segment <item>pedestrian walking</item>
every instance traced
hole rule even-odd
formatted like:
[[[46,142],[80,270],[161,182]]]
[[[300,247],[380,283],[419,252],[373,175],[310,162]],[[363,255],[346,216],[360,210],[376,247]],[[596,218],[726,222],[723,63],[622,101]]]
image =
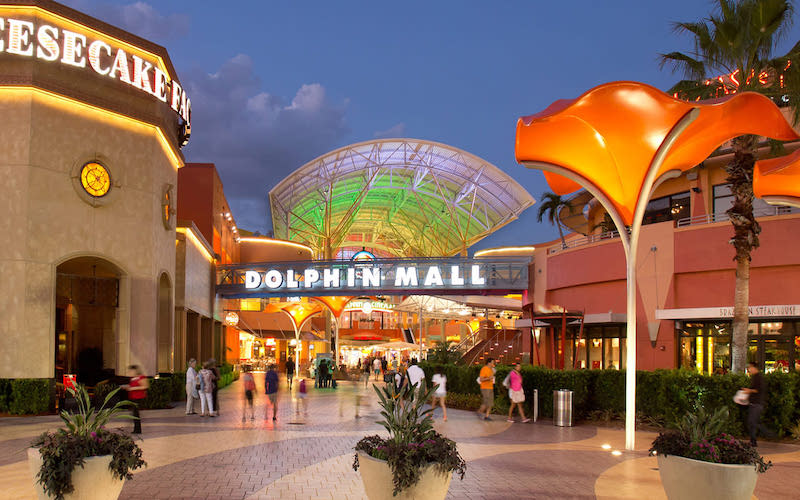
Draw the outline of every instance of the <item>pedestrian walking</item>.
[[[438,401],[443,411],[443,421],[447,422],[446,401],[446,387],[447,379],[445,375],[441,373],[440,368],[432,377],[432,383],[435,388],[432,398],[432,406],[435,410]]]
[[[249,405],[251,416],[251,421],[254,420],[254,404],[253,400],[256,387],[254,378],[249,367],[245,367],[242,377],[244,386],[245,398],[245,402],[243,410],[242,422],[245,422],[246,418],[247,408]]]
[[[265,376],[265,391],[272,409],[272,420],[277,421],[278,395],[278,391],[279,379],[274,364],[270,364],[267,372]],[[268,413],[269,407],[265,411],[265,420],[268,419]]]
[[[198,373],[196,369],[196,360],[193,358],[188,361],[188,367],[186,373],[186,384],[185,386],[187,399],[186,404],[186,415],[192,415],[196,414],[194,407],[194,403],[196,399],[199,399],[199,392],[198,394],[199,384]]]
[[[290,356],[287,360],[285,364],[287,380],[287,384],[291,392],[294,375],[295,367],[294,359]]]
[[[379,377],[382,371],[382,360],[376,357],[373,361],[373,372],[375,380],[375,381],[379,381]]]
[[[775,433],[770,430],[759,421],[767,401],[767,388],[765,380],[757,365],[753,362],[749,362],[747,368],[751,381],[749,388],[743,388],[741,389],[749,395],[749,401],[747,425],[752,446],[757,446],[757,436],[760,430],[764,436],[775,437]]]
[[[298,392],[297,396],[298,398],[298,405],[296,410],[296,414],[300,414],[300,406],[302,406],[303,412],[307,417],[307,404],[306,400],[307,396],[307,388],[306,381],[303,377],[299,379]]]
[[[507,422],[515,422],[512,416],[515,405],[517,406],[520,415],[524,424],[531,420],[525,416],[523,406],[525,399],[524,391],[522,387],[521,364],[516,363],[513,370],[509,374],[507,378],[508,382],[509,398],[511,402]]]
[[[209,368],[213,374],[213,387],[212,391],[213,407],[215,411],[215,415],[218,415],[220,410],[218,402],[218,390],[219,382],[221,379],[221,373],[218,367],[215,358],[209,358]]]
[[[138,365],[130,365],[128,368],[129,383],[121,386],[127,393],[127,399],[133,403],[132,408],[132,415],[134,418],[134,423],[133,434],[141,434],[141,421],[139,411],[139,406],[147,396],[147,390],[149,386],[148,380]]]
[[[200,416],[204,418],[207,414],[210,417],[216,417],[213,400],[214,376],[213,372],[210,368],[210,362],[206,361],[203,365],[203,369],[199,372],[200,386],[201,386],[199,392],[201,403],[201,411]]]
[[[425,393],[425,374],[423,370],[417,365],[417,359],[412,359],[409,366],[407,370],[408,383],[413,386],[416,386],[416,390],[421,393]]]
[[[365,389],[368,385],[368,384],[370,377],[370,373],[371,367],[374,362],[370,362],[367,360],[363,363],[362,367],[363,373],[362,375],[364,379]]]
[[[492,420],[489,416],[494,402],[494,386],[495,360],[489,357],[480,372],[478,380],[480,384],[482,399],[482,403],[477,412],[478,417],[484,420]]]

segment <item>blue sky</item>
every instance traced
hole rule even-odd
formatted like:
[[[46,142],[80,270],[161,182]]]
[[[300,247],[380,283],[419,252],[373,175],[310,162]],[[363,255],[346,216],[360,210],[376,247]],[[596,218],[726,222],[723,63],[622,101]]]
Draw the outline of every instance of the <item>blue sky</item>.
[[[638,80],[666,90],[680,77],[658,67],[658,53],[690,49],[690,38],[672,33],[671,21],[698,21],[710,13],[714,4],[698,0],[650,1],[415,1],[389,2],[371,1],[237,2],[160,0],[151,2],[70,0],[65,3],[165,46],[193,103],[193,138],[184,152],[189,161],[215,162],[234,213],[240,227],[264,232],[268,230],[266,194],[272,187],[297,167],[332,149],[381,136],[402,136],[443,142],[476,154],[507,172],[538,199],[547,188],[541,173],[525,169],[514,161],[514,136],[517,117],[539,111],[556,99],[575,97],[595,85],[614,80]],[[557,230],[548,224],[537,224],[535,204],[520,219],[474,246],[471,250],[500,245],[534,244],[557,238]],[[800,27],[794,26],[776,52],[785,53],[800,37]]]

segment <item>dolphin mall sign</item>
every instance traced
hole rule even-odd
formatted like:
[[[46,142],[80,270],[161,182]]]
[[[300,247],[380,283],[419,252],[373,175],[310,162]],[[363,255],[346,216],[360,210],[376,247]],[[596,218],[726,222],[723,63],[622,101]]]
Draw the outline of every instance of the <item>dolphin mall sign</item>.
[[[371,261],[357,262],[346,260],[283,262],[220,266],[217,273],[217,293],[227,298],[338,295],[391,295],[484,293],[489,294],[502,294],[527,290],[529,258],[504,258],[484,259],[442,258],[438,259],[376,259]]]

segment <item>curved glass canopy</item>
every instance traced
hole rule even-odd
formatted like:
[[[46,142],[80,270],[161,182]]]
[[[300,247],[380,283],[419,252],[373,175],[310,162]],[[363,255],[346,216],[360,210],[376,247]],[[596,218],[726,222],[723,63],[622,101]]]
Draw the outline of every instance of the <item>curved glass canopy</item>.
[[[269,192],[275,237],[304,243],[312,247],[320,258],[335,258],[338,249],[363,247],[383,256],[416,257],[450,256],[466,252],[467,248],[519,216],[534,200],[524,188],[497,167],[467,152],[440,143],[411,139],[387,139],[353,144],[328,153],[300,167]]]

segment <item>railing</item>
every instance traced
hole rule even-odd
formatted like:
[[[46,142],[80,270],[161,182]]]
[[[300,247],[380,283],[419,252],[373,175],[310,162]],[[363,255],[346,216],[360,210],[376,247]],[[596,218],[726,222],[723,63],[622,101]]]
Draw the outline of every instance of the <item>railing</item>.
[[[491,332],[487,332],[486,338],[486,342],[483,347],[472,355],[470,359],[462,358],[467,365],[475,364],[482,356],[490,356],[497,360],[500,364],[507,364],[517,362],[521,356],[522,340],[522,331],[513,331],[513,338],[508,338],[508,330],[504,328]],[[465,355],[469,354],[468,350]]]
[[[547,250],[548,255],[554,254],[567,249],[575,248],[620,237],[618,231],[610,231],[571,239],[566,241],[566,244],[559,244],[551,246]],[[721,213],[719,214],[708,214],[678,219],[674,224],[678,228],[721,222],[726,222],[730,220],[727,214]],[[795,207],[783,206],[768,206],[754,209],[754,217],[762,217],[800,213],[800,209]]]
[[[553,245],[547,249],[547,254],[553,254],[567,249],[579,247],[602,241],[613,239],[619,237],[619,231],[608,231],[598,234],[592,234],[585,236],[568,240],[563,244]]]
[[[475,331],[470,331],[470,334],[463,339],[462,338],[461,342],[454,348],[464,355],[470,351],[481,340],[480,337],[481,330],[480,328]]]
[[[676,227],[680,228],[684,227],[722,222],[726,222],[730,220],[729,216],[725,213],[707,214],[679,219],[676,223]],[[784,206],[770,206],[758,208],[753,210],[755,218],[761,217],[790,214],[795,213],[800,213],[800,209],[794,207]]]

